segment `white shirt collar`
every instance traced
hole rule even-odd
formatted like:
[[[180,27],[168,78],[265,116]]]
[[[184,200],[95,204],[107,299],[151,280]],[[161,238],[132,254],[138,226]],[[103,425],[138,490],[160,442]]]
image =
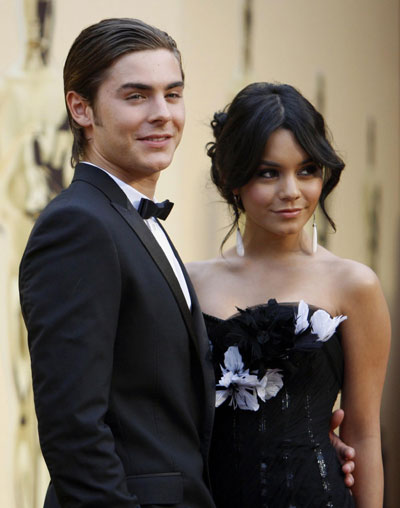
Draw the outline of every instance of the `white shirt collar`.
[[[133,187],[120,179],[106,170],[94,164],[87,161],[80,161],[83,163],[91,165],[103,171],[109,175],[119,186],[124,192],[133,206],[137,210],[139,206],[140,202],[142,198],[149,199],[149,198]],[[153,199],[154,202],[159,202],[155,199]]]
[[[184,275],[178,261],[164,232],[160,225],[154,217],[152,217],[143,221],[147,225],[162,249],[166,256],[178,280],[187,303],[190,310],[191,308],[191,299]],[[107,173],[117,184],[126,195],[129,200],[135,208],[137,210],[142,197],[148,199],[145,195],[102,168],[96,165],[86,161],[82,161],[83,163],[91,165]]]

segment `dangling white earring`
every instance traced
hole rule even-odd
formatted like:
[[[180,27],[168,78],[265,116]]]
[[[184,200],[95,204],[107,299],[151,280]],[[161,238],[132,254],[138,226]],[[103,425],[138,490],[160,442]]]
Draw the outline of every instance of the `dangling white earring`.
[[[240,231],[239,224],[237,225],[236,238],[236,250],[237,254],[239,257],[243,257],[244,255],[244,248],[242,236]]]
[[[240,216],[239,207],[239,199],[240,199],[239,195],[235,194],[234,193],[234,198],[236,207],[235,214],[237,218],[238,222],[237,221],[236,240],[236,252],[239,257],[243,257],[244,255],[244,246],[239,224],[239,214]]]
[[[318,239],[317,226],[315,218],[315,212],[313,217],[312,232],[312,252],[314,255],[317,251],[318,243]]]

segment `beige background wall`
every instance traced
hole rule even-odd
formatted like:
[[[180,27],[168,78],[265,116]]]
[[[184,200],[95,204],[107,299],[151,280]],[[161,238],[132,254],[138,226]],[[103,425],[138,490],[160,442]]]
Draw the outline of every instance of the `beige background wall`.
[[[397,309],[400,302],[400,280],[398,267],[400,166],[399,155],[399,32],[400,10],[398,0],[252,0],[253,26],[250,41],[252,64],[245,73],[243,63],[243,18],[244,0],[148,0],[144,2],[136,0],[56,0],[51,64],[57,76],[61,77],[63,61],[73,39],[82,28],[105,17],[120,16],[138,17],[165,29],[174,36],[183,54],[186,81],[187,120],[184,137],[173,164],[160,179],[158,198],[168,197],[177,203],[167,225],[184,260],[206,258],[216,253],[228,222],[227,214],[208,183],[209,164],[203,147],[210,138],[209,121],[214,111],[223,107],[244,83],[256,80],[287,82],[296,86],[312,101],[316,103],[321,80],[325,83],[325,116],[337,146],[347,164],[342,181],[331,202],[331,210],[339,232],[329,236],[328,245],[336,254],[370,263],[367,245],[371,230],[366,217],[372,188],[379,189],[383,197],[378,212],[380,228],[371,231],[378,241],[376,269],[381,279],[394,321],[393,347],[382,412],[387,479],[388,507],[396,508],[400,494],[398,478],[400,467],[398,432],[400,421],[396,376],[400,363],[399,357]],[[16,345],[7,304],[10,298],[7,282],[10,265],[18,261],[19,250],[11,240],[7,213],[1,213],[0,222],[0,403],[2,414],[0,425],[0,505],[12,508],[34,508],[41,505],[45,473],[40,469],[39,488],[36,494],[29,493],[24,500],[14,492],[15,464],[22,469],[33,449],[16,449],[20,414],[20,405],[13,375],[14,364],[11,357]],[[24,51],[22,13],[22,0],[0,0],[0,91],[9,78],[12,67],[17,69]],[[3,176],[1,163],[5,148],[1,144],[1,134],[13,120],[13,97],[0,93],[0,190]],[[47,106],[60,98],[61,83],[56,76],[53,87],[44,88],[41,110],[45,116]],[[375,157],[368,154],[367,130],[373,124],[375,133]],[[29,468],[25,467],[25,475],[29,479]]]

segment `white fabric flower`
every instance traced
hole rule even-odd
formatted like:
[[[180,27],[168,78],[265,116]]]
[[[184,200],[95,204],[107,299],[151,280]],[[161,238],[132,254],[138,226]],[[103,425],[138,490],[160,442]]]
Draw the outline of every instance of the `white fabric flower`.
[[[316,334],[318,337],[317,341],[325,342],[335,333],[336,329],[340,323],[347,319],[347,316],[340,315],[332,318],[325,310],[319,309],[311,317],[310,321],[312,328],[312,333]]]
[[[257,411],[259,407],[257,395],[264,401],[275,396],[283,385],[282,376],[277,369],[269,369],[260,381],[255,374],[250,374],[248,369],[244,370],[244,366],[241,355],[237,346],[232,346],[225,352],[224,359],[225,367],[220,366],[223,374],[219,381],[217,386],[225,388],[216,390],[216,407],[218,407],[230,397],[231,398],[230,405],[245,410]]]
[[[309,324],[308,320],[309,308],[307,304],[302,300],[300,300],[298,307],[298,312],[296,318],[295,334],[297,335],[301,333],[308,328]]]
[[[258,383],[257,388],[257,394],[263,402],[271,398],[276,396],[279,391],[283,386],[283,377],[278,369],[268,369],[266,373],[263,377]]]
[[[246,409],[256,411],[259,407],[255,387],[258,382],[257,376],[250,374],[248,369],[244,370],[244,366],[242,358],[237,346],[232,346],[225,352],[224,359],[225,367],[220,366],[223,374],[217,386],[226,387],[222,390],[217,390],[216,397],[216,408],[231,396],[231,403],[236,409],[237,405],[241,409]]]
[[[241,355],[237,346],[230,346],[225,353],[224,357],[225,369],[221,369],[224,371],[231,371],[231,373],[242,373],[244,366]]]

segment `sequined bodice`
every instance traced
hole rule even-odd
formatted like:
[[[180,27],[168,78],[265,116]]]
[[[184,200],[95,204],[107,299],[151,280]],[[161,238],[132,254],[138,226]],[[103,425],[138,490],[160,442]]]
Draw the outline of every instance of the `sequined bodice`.
[[[329,425],[332,409],[342,384],[343,370],[343,355],[337,326],[343,318],[334,318],[315,308],[307,308],[307,317],[302,325],[297,304],[277,304],[273,299],[266,304],[247,309],[226,320],[204,315],[212,347],[219,401],[216,410],[214,431],[210,460],[212,485],[217,508],[286,508],[353,507],[353,502],[349,490],[345,487],[340,466],[329,440]]]

